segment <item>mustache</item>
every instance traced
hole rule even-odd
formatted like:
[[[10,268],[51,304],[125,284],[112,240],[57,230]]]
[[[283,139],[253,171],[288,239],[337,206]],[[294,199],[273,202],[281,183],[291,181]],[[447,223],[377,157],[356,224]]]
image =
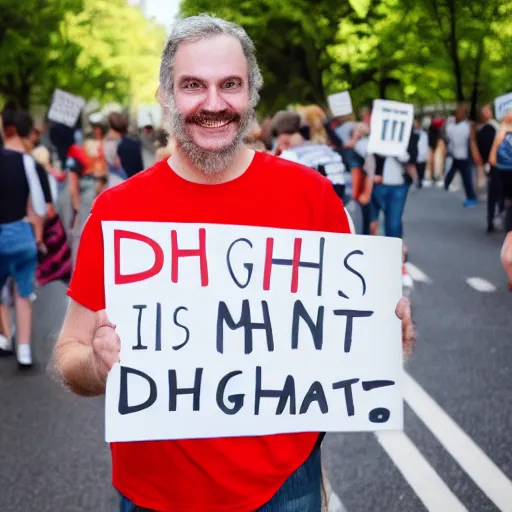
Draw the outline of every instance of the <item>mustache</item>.
[[[198,124],[212,122],[224,122],[228,123],[233,121],[238,122],[241,120],[241,115],[237,112],[230,110],[226,109],[221,111],[214,112],[210,111],[202,110],[200,112],[190,115],[185,118],[185,122],[188,123]]]

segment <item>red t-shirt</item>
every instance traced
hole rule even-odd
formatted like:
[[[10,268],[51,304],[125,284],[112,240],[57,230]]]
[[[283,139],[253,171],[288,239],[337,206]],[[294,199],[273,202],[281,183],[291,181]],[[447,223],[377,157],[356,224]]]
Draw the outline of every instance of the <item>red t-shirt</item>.
[[[101,220],[149,221],[232,224],[346,233],[350,232],[348,220],[342,203],[328,180],[312,169],[263,153],[256,153],[250,166],[241,177],[226,183],[214,185],[197,184],[184,180],[172,171],[165,160],[119,185],[106,191],[97,199],[82,234],[75,270],[68,293],[75,301],[92,310],[105,309]],[[284,482],[309,456],[318,438],[317,432],[267,436],[147,442],[112,443],[113,484],[120,492],[139,506],[165,512],[205,511],[212,512],[234,512],[253,511],[271,499]]]

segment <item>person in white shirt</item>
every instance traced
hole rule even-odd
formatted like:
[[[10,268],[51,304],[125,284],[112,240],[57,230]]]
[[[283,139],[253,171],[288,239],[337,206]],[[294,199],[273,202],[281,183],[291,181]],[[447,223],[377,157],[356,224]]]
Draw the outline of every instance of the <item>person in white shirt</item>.
[[[456,109],[455,121],[446,125],[446,135],[448,142],[448,149],[453,161],[450,169],[445,176],[445,188],[447,191],[457,171],[460,173],[462,179],[466,197],[464,204],[465,207],[472,206],[478,203],[473,186],[471,173],[470,150],[471,125],[467,118],[467,106],[462,104]]]
[[[365,160],[365,170],[369,176],[375,183],[372,194],[372,220],[377,221],[381,209],[384,213],[384,226],[385,236],[403,238],[403,224],[402,219],[408,192],[410,181],[407,171],[406,166],[410,159],[410,154],[406,152],[399,158],[368,154],[368,136],[359,140],[354,147],[355,151]]]

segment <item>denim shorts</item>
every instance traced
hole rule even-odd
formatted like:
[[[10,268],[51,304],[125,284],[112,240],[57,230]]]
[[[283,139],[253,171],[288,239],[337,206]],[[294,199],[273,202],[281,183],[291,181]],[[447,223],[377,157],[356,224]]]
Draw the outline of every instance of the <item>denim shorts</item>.
[[[4,286],[9,276],[12,277],[17,285],[19,295],[24,298],[29,297],[34,290],[34,283],[37,264],[37,245],[31,224],[24,221],[18,221],[12,223],[0,224],[0,290]]]
[[[319,445],[312,452],[308,459],[287,479],[271,500],[256,511],[254,512],[320,512],[322,505],[322,482],[321,459],[321,450]],[[124,497],[121,497],[121,501],[120,512],[150,512],[146,509],[135,506],[131,501]]]

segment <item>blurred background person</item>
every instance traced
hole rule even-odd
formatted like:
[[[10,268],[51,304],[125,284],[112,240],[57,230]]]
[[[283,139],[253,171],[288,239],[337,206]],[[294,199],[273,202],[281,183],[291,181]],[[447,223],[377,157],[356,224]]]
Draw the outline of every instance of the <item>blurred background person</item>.
[[[448,190],[456,173],[460,174],[463,184],[466,197],[464,204],[465,207],[473,206],[478,203],[474,189],[472,174],[472,168],[470,160],[470,147],[471,125],[467,118],[467,105],[462,104],[457,107],[455,115],[455,122],[448,123],[446,127],[446,135],[448,142],[448,151],[453,160],[451,165],[445,177],[444,187]]]
[[[505,115],[500,128],[494,140],[489,157],[489,163],[497,168],[502,184],[502,191],[505,203],[505,230],[507,234],[501,252],[501,260],[507,276],[509,284],[509,290],[512,290],[512,111]]]
[[[475,131],[475,144],[472,146],[474,159],[478,166],[483,168],[487,176],[487,233],[491,233],[495,231],[494,223],[496,218],[502,215],[504,211],[504,199],[502,191],[502,185],[500,173],[496,166],[491,164],[489,160],[491,151],[495,138],[500,127],[499,123],[494,119],[491,105],[485,105],[480,112],[480,118],[481,124]]]
[[[9,310],[11,300],[14,299],[16,314],[16,356],[19,366],[23,368],[31,366],[33,361],[31,345],[32,329],[32,302],[31,297],[34,293],[38,250],[44,250],[43,241],[43,218],[52,215],[51,193],[45,171],[26,152],[24,141],[32,133],[33,121],[27,112],[4,111],[2,117],[4,129],[4,148],[0,150],[0,290],[3,289],[0,310],[3,334],[0,340],[0,349],[4,355],[13,351],[12,341],[13,335]],[[10,278],[14,287],[4,289]]]

